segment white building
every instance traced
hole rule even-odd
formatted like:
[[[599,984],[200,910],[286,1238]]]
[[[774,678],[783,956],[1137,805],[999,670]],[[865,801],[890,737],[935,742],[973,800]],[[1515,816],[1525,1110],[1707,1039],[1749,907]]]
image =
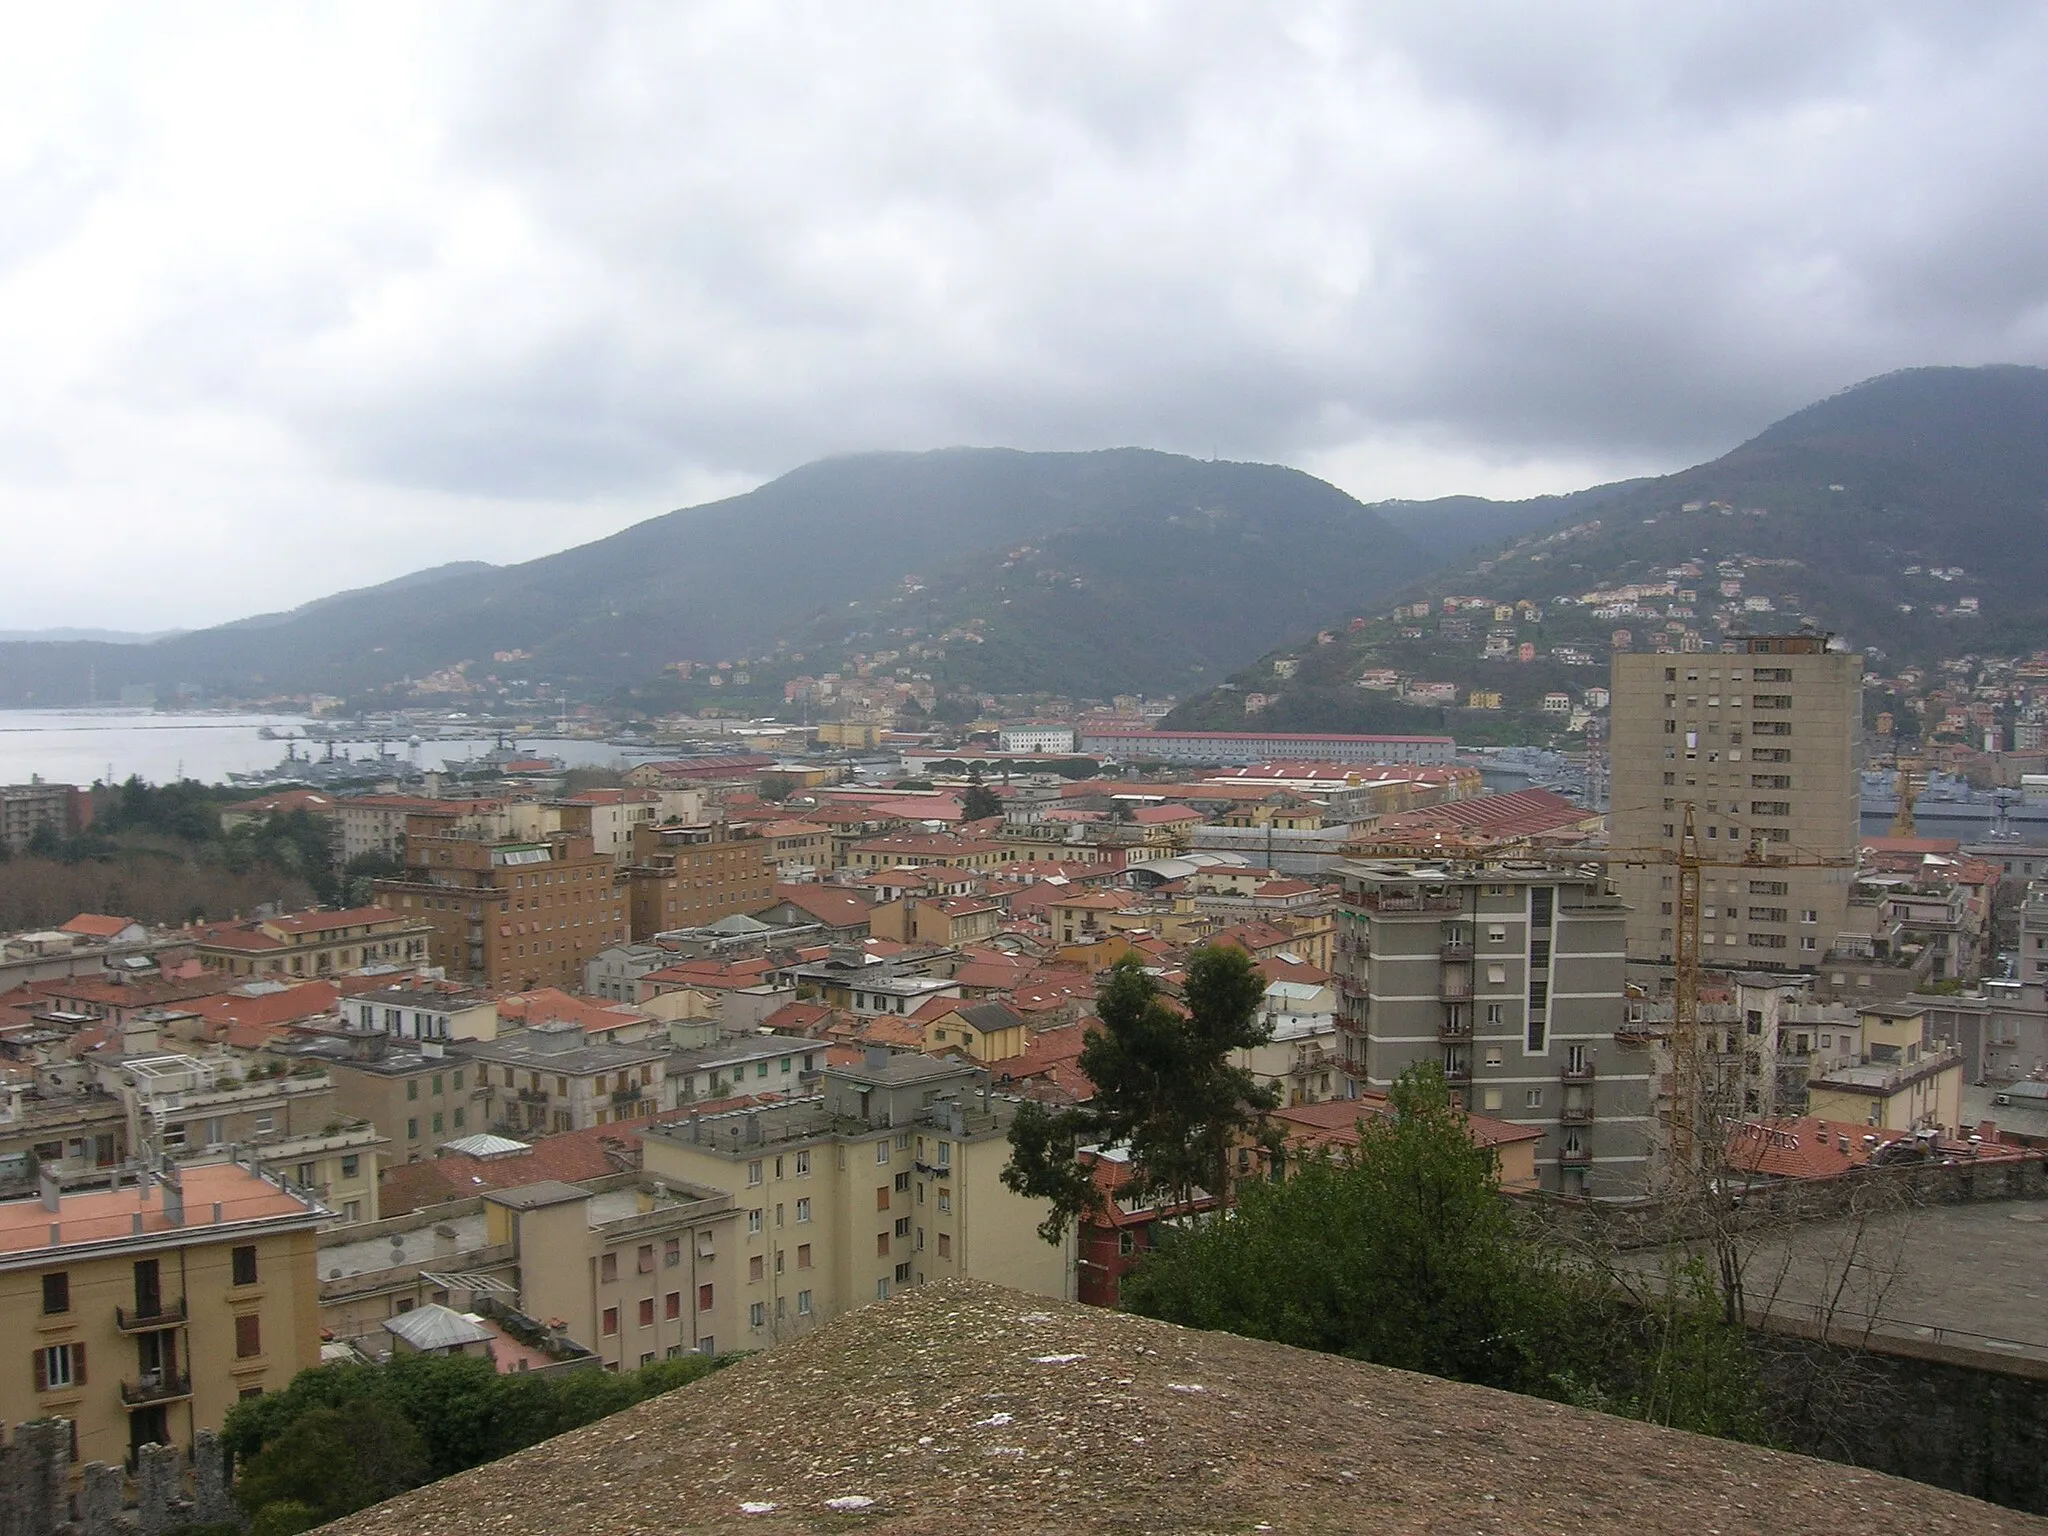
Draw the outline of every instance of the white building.
[[[1076,730],[1071,725],[1033,724],[1000,727],[999,735],[1000,750],[1006,753],[1073,753],[1076,749]]]

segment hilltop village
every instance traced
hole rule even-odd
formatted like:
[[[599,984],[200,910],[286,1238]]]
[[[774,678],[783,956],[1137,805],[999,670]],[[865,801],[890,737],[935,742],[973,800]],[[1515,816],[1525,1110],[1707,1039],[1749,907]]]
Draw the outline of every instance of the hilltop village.
[[[618,773],[592,775],[508,750],[482,775],[272,785],[213,809],[225,831],[313,825],[336,870],[365,871],[335,904],[164,922],[89,910],[0,944],[0,1185],[9,1314],[34,1333],[34,1364],[0,1394],[0,1418],[71,1420],[81,1461],[133,1465],[147,1446],[191,1447],[220,1428],[231,1407],[324,1362],[471,1353],[506,1373],[609,1370],[778,1348],[879,1299],[956,1279],[1108,1308],[1166,1230],[1223,1209],[1292,1160],[1345,1156],[1409,1068],[1433,1065],[1507,1197],[1546,1211],[1629,1211],[1657,1201],[1684,1161],[1757,1192],[1843,1190],[1870,1176],[1992,1170],[2039,1176],[2048,1157],[2048,880],[2048,851],[2003,820],[1951,835],[1914,824],[1925,781],[1865,731],[1866,660],[1811,630],[1609,648],[1610,679],[1566,699],[1567,728],[1598,716],[1612,767],[1565,784],[1505,786],[1503,761],[1444,736],[1161,729],[1140,707],[987,718],[940,732],[866,714],[803,727],[721,721]],[[1171,1001],[1201,953],[1238,951],[1259,977],[1258,1040],[1235,1059],[1275,1101],[1227,1187],[1132,1196],[1125,1148],[1076,1151],[1101,1199],[1054,1242],[1039,1235],[1047,1207],[1003,1180],[1020,1111],[1088,1105],[1097,1090],[1080,1063],[1106,979],[1133,965]],[[1989,734],[2033,709],[2048,668],[1970,661],[1935,698],[1969,725],[1968,752],[2010,760]],[[1928,1274],[1905,1317],[1865,1321],[2042,1353],[1996,1298]],[[109,788],[35,784],[0,790],[9,850],[23,857],[88,835]],[[1602,624],[1689,597],[1676,590],[1597,593]],[[1865,777],[1903,780],[1884,831],[1866,831]],[[1461,597],[1485,611],[1485,639],[1540,612]]]

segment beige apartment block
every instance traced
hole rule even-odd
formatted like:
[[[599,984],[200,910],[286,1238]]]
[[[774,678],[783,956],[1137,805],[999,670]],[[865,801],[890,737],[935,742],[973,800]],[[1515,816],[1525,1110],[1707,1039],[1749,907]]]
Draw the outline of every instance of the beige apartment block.
[[[1047,1245],[1036,1232],[1046,1204],[1015,1195],[1001,1184],[1015,1102],[991,1095],[987,1070],[968,1063],[872,1051],[861,1068],[825,1068],[819,1096],[646,1128],[642,1135],[645,1174],[725,1192],[742,1212],[739,1237],[743,1332],[729,1347],[756,1348],[803,1332],[825,1319],[907,1287],[944,1277],[971,1276],[1051,1297],[1073,1297],[1074,1244]]]
[[[579,1184],[543,1181],[444,1205],[331,1237],[320,1246],[320,1324],[334,1336],[374,1352],[385,1345],[384,1323],[428,1303],[467,1310],[487,1294],[593,1350],[609,1368],[626,1369],[692,1351],[714,1353],[740,1347],[745,1333],[741,1213],[724,1194],[632,1173]]]
[[[197,1429],[219,1427],[236,1399],[283,1388],[298,1371],[319,1363],[315,1232],[325,1213],[309,1200],[240,1163],[224,1162],[123,1174],[109,1186],[65,1192],[49,1181],[40,1197],[0,1203],[0,1328],[16,1337],[17,1360],[0,1375],[0,1420],[64,1417],[76,1425],[78,1460],[121,1463],[147,1442],[189,1446]]]
[[[1732,968],[1813,968],[1834,944],[1845,920],[1857,853],[1862,656],[1829,648],[1825,635],[1749,636],[1736,653],[1617,654],[1612,662],[1611,835],[1614,846],[1677,850],[1690,806],[1704,858],[1739,864],[1753,846],[1768,860],[1833,861],[1842,867],[1706,868],[1701,878],[1701,963]],[[1618,891],[1630,907],[1628,950],[1632,961],[1669,962],[1675,954],[1675,871],[1653,863],[1614,868]]]

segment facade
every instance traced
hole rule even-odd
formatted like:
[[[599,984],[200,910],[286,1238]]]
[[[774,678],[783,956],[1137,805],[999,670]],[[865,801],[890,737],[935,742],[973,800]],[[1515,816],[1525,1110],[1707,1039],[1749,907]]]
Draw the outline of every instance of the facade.
[[[1915,1002],[1872,1005],[1858,1010],[1860,1055],[1856,1062],[1808,1079],[1808,1112],[1816,1118],[1867,1125],[1877,1129],[1912,1132],[1928,1128],[1958,1131],[1962,1117],[1962,1057],[1948,1040],[1931,1033],[1927,1006]]]
[[[1702,855],[1737,862],[1755,845],[1765,857],[1831,861],[1837,867],[1707,868],[1702,875],[1700,958],[1706,966],[1814,968],[1833,947],[1845,924],[1858,847],[1862,657],[1828,649],[1826,636],[1749,637],[1737,654],[1617,653],[1613,660],[1611,825],[1615,847],[1678,850],[1686,809],[1694,813]],[[1674,956],[1675,871],[1656,864],[1614,867],[1617,886],[1629,908],[1628,947],[1632,959],[1669,962]]]
[[[231,975],[270,978],[315,978],[377,964],[412,965],[426,962],[429,945],[429,926],[415,917],[375,905],[339,911],[312,911],[243,923],[207,925],[198,930],[196,949],[205,967]]]
[[[558,1133],[645,1119],[674,1107],[674,1091],[667,1081],[668,1042],[663,1037],[632,1045],[588,1043],[581,1025],[564,1021],[506,1033],[489,1042],[470,1042],[454,1047],[450,1059],[474,1064],[476,1093],[485,1124],[506,1128],[511,1133]]]
[[[1069,725],[1041,724],[1002,726],[999,730],[999,748],[1004,753],[1041,753],[1070,754],[1075,752],[1077,737],[1075,728]]]
[[[350,1029],[324,1037],[297,1042],[275,1053],[291,1060],[320,1062],[333,1084],[335,1106],[346,1121],[370,1123],[381,1135],[374,1160],[380,1165],[417,1161],[432,1155],[442,1142],[484,1129],[486,1121],[478,1095],[479,1069],[465,1061],[444,1055],[439,1043],[400,1041],[381,1033]]]
[[[701,927],[728,915],[755,911],[773,901],[774,872],[767,859],[767,843],[723,822],[667,826],[641,825],[635,831],[629,865],[623,871],[630,906],[631,938],[640,942],[672,930]]]
[[[1520,865],[1439,865],[1386,860],[1340,865],[1342,893],[1334,969],[1340,998],[1339,1037],[1355,1094],[1381,1092],[1418,1060],[1440,1064],[1458,1100],[1474,1113],[1543,1132],[1534,1160],[1543,1189],[1599,1196],[1640,1192],[1647,1181],[1655,1138],[1651,1052],[1625,1028],[1623,935],[1627,913],[1598,869]]]
[[[402,878],[373,882],[379,897],[408,920],[423,924],[430,936],[432,960],[450,977],[502,991],[528,991],[544,985],[580,987],[585,966],[600,950],[627,939],[627,903],[610,858],[596,852],[589,837],[557,832],[531,840],[501,841],[486,833],[477,836],[435,819],[415,817],[405,845],[406,870]]]
[[[360,994],[347,1000],[341,1007],[343,1018],[366,1031],[376,1030],[399,1040],[437,1041],[490,1039],[496,1036],[499,1024],[497,1004],[489,992],[453,983],[422,981]]]
[[[120,1175],[111,1186],[65,1193],[49,1181],[40,1197],[0,1204],[0,1322],[28,1358],[0,1375],[0,1415],[14,1422],[61,1415],[76,1426],[77,1460],[121,1463],[147,1442],[190,1447],[196,1429],[218,1429],[237,1398],[282,1389],[298,1371],[319,1363],[315,1232],[325,1214],[314,1202],[240,1163],[223,1162]]]
[[[1456,756],[1455,740],[1444,736],[1419,736],[1172,731],[1084,728],[1079,736],[1082,753],[1143,761],[1232,765],[1254,764],[1271,761],[1303,762],[1451,764]]]
[[[488,802],[445,801],[405,795],[369,795],[335,800],[332,813],[336,825],[339,857],[343,864],[365,856],[380,855],[397,860],[403,856],[408,820],[414,814],[457,816]]]
[[[24,785],[0,786],[0,844],[9,854],[24,853],[39,832],[58,838],[74,837],[90,826],[93,818],[91,795],[71,785],[34,782]]]
[[[1073,1241],[1049,1246],[1035,1231],[1046,1210],[1001,1185],[1015,1102],[990,1096],[987,1072],[971,1064],[876,1051],[858,1068],[827,1067],[818,1096],[650,1127],[643,1132],[643,1168],[646,1175],[726,1192],[745,1215],[740,1234],[745,1333],[720,1347],[753,1348],[803,1332],[834,1315],[928,1280],[966,1275],[1051,1297],[1072,1297]]]

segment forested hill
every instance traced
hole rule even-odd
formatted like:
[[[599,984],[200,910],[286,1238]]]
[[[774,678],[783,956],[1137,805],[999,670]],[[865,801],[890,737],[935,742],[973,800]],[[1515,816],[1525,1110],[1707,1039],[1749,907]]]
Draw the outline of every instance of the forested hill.
[[[1555,664],[1555,656],[1585,650],[1603,665],[1616,629],[1645,645],[1654,631],[1718,636],[1814,624],[1873,654],[1881,666],[1972,652],[2013,655],[2048,646],[2048,369],[2003,366],[1915,369],[1875,378],[1790,415],[1714,462],[1617,488],[1612,496],[1445,568],[1399,595],[1404,606],[1428,601],[1428,617],[1362,605],[1325,611],[1318,622],[1340,632],[1330,645],[1313,645],[1314,627],[1179,711],[1175,723],[1213,725],[1242,715],[1245,692],[1267,692],[1273,728],[1328,729],[1422,718],[1357,684],[1360,677],[1387,668],[1505,694],[1507,712],[1534,710],[1544,692],[1590,680]],[[1669,582],[1675,590],[1624,613],[1592,594]],[[1485,659],[1495,637],[1535,647],[1535,663]],[[1443,611],[1444,597],[1491,598],[1486,610]],[[1528,604],[1498,623],[1492,606]]]

